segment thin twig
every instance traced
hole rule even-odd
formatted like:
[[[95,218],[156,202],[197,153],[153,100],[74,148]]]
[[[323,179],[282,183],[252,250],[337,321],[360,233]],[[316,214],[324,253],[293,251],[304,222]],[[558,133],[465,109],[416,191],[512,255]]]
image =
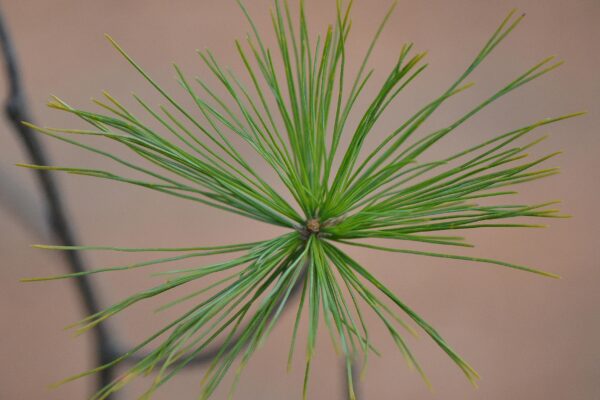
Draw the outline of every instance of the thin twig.
[[[360,378],[357,364],[356,360],[352,359],[350,367],[351,369],[352,387],[354,394],[354,399],[361,399],[362,395],[359,384]],[[346,362],[344,359],[341,364],[341,372],[343,376],[342,381],[344,385],[344,400],[351,399],[352,397],[350,390],[350,386],[349,377],[346,368]]]
[[[9,87],[8,97],[5,107],[5,111],[32,162],[39,165],[49,165],[49,160],[38,138],[31,129],[20,122],[25,121],[32,121],[21,82],[20,70],[18,65],[16,53],[1,12],[0,13],[0,39]],[[62,245],[71,246],[77,243],[75,235],[68,221],[66,211],[54,177],[47,171],[36,171],[37,179],[46,201],[47,217],[54,238]],[[103,364],[112,360],[114,356],[113,347],[110,342],[110,336],[108,327],[103,325],[94,330],[95,350],[96,363]],[[79,276],[76,281],[76,286],[83,301],[85,312],[90,315],[100,311],[97,292],[87,276]],[[85,271],[85,266],[80,252],[76,251],[62,252],[72,273]],[[102,387],[113,380],[113,369],[107,369],[99,374],[98,386]]]

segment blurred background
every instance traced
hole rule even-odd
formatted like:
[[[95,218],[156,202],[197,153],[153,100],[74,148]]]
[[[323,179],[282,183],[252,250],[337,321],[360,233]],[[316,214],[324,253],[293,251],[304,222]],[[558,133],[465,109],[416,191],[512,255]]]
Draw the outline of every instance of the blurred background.
[[[415,372],[409,370],[382,326],[370,329],[383,357],[372,357],[360,387],[361,399],[600,399],[600,256],[598,203],[600,195],[599,75],[600,1],[519,0],[507,1],[401,1],[373,55],[372,65],[379,72],[365,93],[368,100],[405,42],[414,42],[416,50],[428,50],[429,68],[397,101],[376,129],[376,135],[399,125],[400,120],[444,90],[461,73],[512,7],[528,13],[524,21],[473,75],[476,86],[441,109],[428,127],[443,126],[548,55],[558,54],[567,64],[495,103],[434,149],[429,157],[440,157],[473,142],[544,118],[582,110],[590,112],[585,116],[541,129],[552,136],[533,151],[536,156],[562,149],[565,153],[547,164],[560,166],[563,174],[520,187],[520,203],[562,199],[562,209],[575,218],[549,221],[549,229],[466,232],[469,240],[478,246],[462,254],[498,258],[561,274],[561,281],[496,267],[352,249],[352,254],[435,327],[482,376],[479,389],[473,389],[447,356],[425,335],[409,342],[435,387],[430,392]],[[194,50],[210,47],[224,65],[241,70],[232,42],[250,29],[234,1],[210,0],[146,1],[4,0],[0,3],[20,58],[28,98],[36,121],[44,126],[81,127],[81,123],[44,106],[52,94],[80,107],[106,89],[129,106],[132,91],[156,105],[162,101],[102,37],[109,32],[157,80],[184,102],[187,97],[174,81],[173,61],[191,76],[207,73]],[[50,390],[48,384],[92,367],[93,353],[89,334],[75,338],[62,327],[83,317],[83,308],[71,281],[34,284],[18,283],[20,278],[66,272],[63,260],[57,253],[29,248],[29,244],[49,242],[41,200],[31,172],[13,166],[28,159],[10,126],[2,118],[0,128],[0,399],[83,399],[90,394],[96,378],[87,378]],[[81,242],[89,245],[154,246],[214,245],[273,237],[278,229],[143,189],[88,178],[59,175],[59,183]],[[286,374],[285,367],[294,313],[288,311],[243,375],[235,399],[300,399],[303,372],[304,336],[300,336],[294,370]],[[309,395],[313,399],[343,399],[342,367],[323,329]],[[356,0],[348,59],[357,66],[390,1]],[[157,303],[139,305],[110,322],[121,342],[135,344],[174,315],[152,313]],[[156,282],[147,269],[95,277],[104,306]],[[120,170],[112,164],[75,147],[41,138],[56,165]],[[197,396],[204,367],[189,367],[158,392],[156,399],[191,399]],[[334,16],[334,1],[308,0],[307,9],[311,30],[321,32]],[[151,256],[89,252],[85,257],[91,268],[147,259]],[[270,36],[269,0],[252,0],[249,8],[264,36]],[[141,381],[124,390],[118,399],[134,399],[148,382]],[[226,399],[230,378],[221,387],[213,398]],[[7,91],[4,75],[0,76],[0,94]],[[107,144],[106,149],[127,155],[123,150]]]

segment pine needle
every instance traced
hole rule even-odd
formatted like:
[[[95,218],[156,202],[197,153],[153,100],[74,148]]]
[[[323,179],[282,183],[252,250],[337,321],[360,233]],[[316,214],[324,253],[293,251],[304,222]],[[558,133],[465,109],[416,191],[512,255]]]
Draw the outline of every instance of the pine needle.
[[[48,106],[89,123],[90,129],[46,128],[24,123],[41,133],[117,163],[121,173],[71,166],[18,165],[109,180],[141,187],[288,229],[288,233],[265,241],[218,246],[154,247],[32,245],[37,249],[130,252],[170,252],[178,254],[125,265],[100,268],[82,273],[23,279],[27,281],[43,281],[140,268],[204,256],[242,253],[226,261],[159,272],[169,279],[126,298],[71,326],[79,334],[143,301],[184,286],[195,290],[159,307],[158,311],[186,302],[190,309],[113,362],[61,381],[66,382],[106,369],[146,349],[146,355],[92,398],[101,400],[138,377],[157,372],[143,398],[147,399],[206,348],[220,342],[220,350],[205,373],[199,398],[209,399],[230,369],[236,369],[232,393],[252,355],[260,348],[286,308],[296,308],[287,368],[291,368],[303,316],[308,322],[303,397],[308,398],[310,377],[320,326],[324,326],[345,362],[350,398],[355,398],[351,362],[360,355],[366,368],[369,352],[379,354],[371,341],[365,312],[375,313],[409,365],[430,385],[428,378],[411,351],[399,327],[415,337],[418,333],[400,314],[428,335],[450,358],[474,385],[479,377],[436,330],[368,270],[340,249],[339,243],[374,250],[495,265],[555,278],[556,274],[498,260],[470,256],[464,234],[480,228],[505,229],[543,227],[532,220],[564,217],[552,202],[521,204],[507,201],[517,195],[513,186],[557,174],[558,168],[545,166],[558,152],[532,159],[528,152],[546,137],[535,135],[546,126],[583,114],[577,113],[542,119],[485,140],[474,139],[473,144],[447,157],[423,163],[419,158],[492,103],[560,66],[554,57],[547,57],[490,94],[485,100],[435,131],[425,131],[424,124],[437,110],[473,85],[467,79],[524,18],[512,10],[459,77],[449,86],[381,139],[374,137],[382,115],[394,111],[394,101],[411,83],[426,73],[425,52],[415,52],[411,43],[405,44],[372,98],[364,94],[373,74],[368,65],[386,24],[390,24],[395,2],[384,16],[353,76],[349,74],[347,51],[350,44],[352,2],[336,1],[337,19],[317,37],[309,30],[303,0],[294,10],[286,0],[276,0],[271,15],[277,48],[269,50],[245,6],[237,1],[252,30],[245,42],[235,41],[242,71],[226,69],[209,50],[197,53],[215,80],[216,86],[204,78],[189,78],[181,68],[173,66],[183,94],[192,100],[190,109],[165,89],[110,36],[105,37],[167,104],[155,107],[135,94],[132,101],[143,108],[144,117],[135,116],[124,103],[105,91],[95,103],[96,112],[73,107],[55,96]],[[279,193],[243,155],[238,142],[255,152],[256,158],[270,168],[288,193]],[[369,239],[396,240],[403,244],[464,249],[461,254],[370,244]],[[81,140],[111,141],[131,151],[129,157],[122,158]],[[219,273],[218,279],[197,289],[197,281]],[[302,292],[298,305],[290,302],[293,290]],[[355,106],[359,100],[368,106],[359,114]],[[356,127],[349,126],[350,115],[358,121]]]

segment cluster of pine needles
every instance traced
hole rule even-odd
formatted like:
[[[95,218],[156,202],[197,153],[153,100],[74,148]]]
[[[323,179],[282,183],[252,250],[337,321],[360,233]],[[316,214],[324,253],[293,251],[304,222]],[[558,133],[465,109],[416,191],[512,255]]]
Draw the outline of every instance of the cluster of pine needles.
[[[502,200],[516,193],[512,186],[556,174],[558,170],[540,166],[554,154],[531,160],[525,152],[544,138],[529,138],[536,129],[580,113],[544,119],[493,137],[441,160],[421,162],[422,155],[489,104],[561,65],[552,58],[542,60],[447,126],[423,134],[420,128],[440,106],[472,85],[466,79],[524,18],[511,11],[464,72],[438,97],[431,100],[368,151],[363,148],[379,119],[406,86],[423,73],[425,53],[414,53],[411,43],[403,46],[395,64],[352,128],[348,122],[372,75],[368,67],[371,54],[393,7],[385,16],[354,75],[348,77],[346,52],[351,25],[350,4],[337,0],[337,20],[316,38],[309,34],[302,0],[295,16],[286,1],[277,0],[271,13],[277,48],[269,50],[243,4],[239,5],[252,28],[245,44],[235,41],[245,77],[223,67],[210,51],[197,52],[220,86],[217,91],[202,78],[190,79],[175,65],[179,84],[193,102],[194,110],[189,110],[168,93],[109,36],[108,40],[168,104],[156,108],[134,94],[135,100],[147,115],[138,118],[114,97],[104,92],[105,101],[95,101],[103,112],[82,111],[55,97],[49,107],[69,113],[90,124],[91,130],[32,127],[42,133],[108,159],[132,171],[134,178],[96,169],[31,165],[23,166],[123,182],[203,204],[290,230],[271,240],[213,247],[151,248],[37,246],[50,249],[107,250],[121,252],[172,252],[178,255],[128,265],[92,270],[84,274],[124,270],[204,256],[240,253],[228,261],[165,272],[165,282],[135,294],[74,325],[78,332],[84,332],[137,303],[220,272],[217,282],[166,305],[163,309],[185,301],[193,303],[188,310],[114,361],[65,380],[71,380],[100,371],[160,342],[119,378],[94,395],[93,399],[104,399],[136,377],[154,373],[151,385],[141,398],[147,398],[198,355],[219,341],[223,344],[202,380],[201,399],[210,397],[231,367],[236,365],[235,387],[241,372],[287,308],[296,308],[289,358],[291,364],[299,326],[304,314],[308,324],[304,388],[305,399],[320,325],[324,324],[337,348],[346,360],[350,397],[354,399],[352,361],[376,352],[363,313],[375,313],[408,363],[427,379],[406,343],[405,333],[415,334],[406,317],[427,334],[474,383],[479,375],[450,347],[437,331],[370,272],[340,248],[339,244],[365,247],[375,250],[491,264],[553,277],[550,273],[497,260],[369,244],[361,239],[394,239],[408,246],[412,242],[462,248],[470,246],[460,237],[447,232],[475,228],[536,227],[517,218],[553,218],[562,216],[550,204],[504,204]],[[232,137],[245,142],[274,172],[288,192],[288,202],[243,158]],[[75,139],[82,135],[118,142],[140,157],[137,163]],[[26,279],[30,281],[70,278],[81,274]],[[154,130],[142,121],[147,117],[162,128]],[[298,289],[300,298],[296,306],[290,300]]]

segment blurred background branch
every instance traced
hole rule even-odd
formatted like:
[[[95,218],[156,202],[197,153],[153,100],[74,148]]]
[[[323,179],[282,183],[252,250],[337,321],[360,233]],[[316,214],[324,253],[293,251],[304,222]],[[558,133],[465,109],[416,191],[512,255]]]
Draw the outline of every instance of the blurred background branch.
[[[29,157],[32,163],[38,165],[50,165],[50,161],[39,138],[32,129],[22,124],[21,121],[33,121],[27,102],[22,82],[20,70],[15,49],[3,16],[0,9],[0,40],[8,85],[8,94],[5,106],[5,112]],[[50,235],[58,244],[68,246],[77,245],[78,241],[69,220],[68,214],[55,179],[49,171],[39,170],[35,172],[39,188],[43,195],[47,223]],[[93,330],[96,363],[100,365],[111,361],[116,355],[116,348],[108,324],[101,324]],[[86,314],[91,315],[101,310],[98,292],[89,278],[84,275],[77,277],[74,281]],[[86,268],[85,263],[80,251],[62,251],[70,273],[84,272]],[[98,374],[98,387],[102,387],[112,381],[114,377],[114,368],[106,368]]]

